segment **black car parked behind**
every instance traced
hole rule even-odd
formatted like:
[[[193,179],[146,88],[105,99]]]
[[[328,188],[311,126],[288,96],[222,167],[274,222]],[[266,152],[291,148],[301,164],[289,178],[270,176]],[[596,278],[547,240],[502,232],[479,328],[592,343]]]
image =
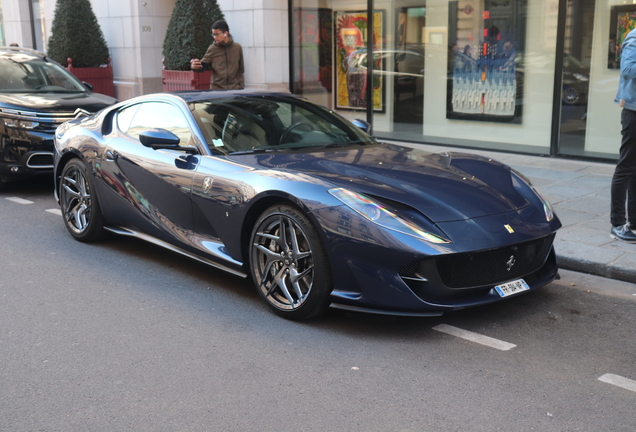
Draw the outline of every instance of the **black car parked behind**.
[[[60,124],[68,120],[96,112],[116,102],[114,98],[102,94],[92,93],[90,84],[81,82],[61,66],[41,53],[30,49],[7,47],[0,47],[0,188],[8,181],[20,180],[40,174],[51,174],[53,167],[53,138],[55,130]]]

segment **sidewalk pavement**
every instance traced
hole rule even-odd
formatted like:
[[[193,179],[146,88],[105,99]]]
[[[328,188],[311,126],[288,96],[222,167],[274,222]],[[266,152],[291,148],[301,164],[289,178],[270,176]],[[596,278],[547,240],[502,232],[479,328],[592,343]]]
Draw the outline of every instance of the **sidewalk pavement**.
[[[558,259],[560,268],[636,283],[636,244],[630,244],[615,240],[609,236],[611,226],[609,217],[611,180],[615,165],[611,163],[602,163],[513,154],[491,151],[455,148],[432,145],[398,143],[429,151],[453,151],[480,154],[502,162],[516,169],[529,178],[553,206],[563,225],[557,233],[554,245]]]

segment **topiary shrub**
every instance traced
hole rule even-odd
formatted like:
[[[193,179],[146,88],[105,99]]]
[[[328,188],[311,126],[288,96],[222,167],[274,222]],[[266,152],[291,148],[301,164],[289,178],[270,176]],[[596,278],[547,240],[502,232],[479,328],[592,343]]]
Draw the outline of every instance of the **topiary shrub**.
[[[213,40],[211,33],[212,24],[218,20],[224,19],[224,15],[216,0],[177,0],[167,30],[163,45],[164,67],[169,70],[190,70],[190,60],[194,58],[201,58]]]
[[[102,32],[89,0],[57,0],[50,37],[48,43],[48,56],[62,65],[67,67],[67,58],[72,58],[74,67],[98,67],[108,62],[109,54],[108,48]]]

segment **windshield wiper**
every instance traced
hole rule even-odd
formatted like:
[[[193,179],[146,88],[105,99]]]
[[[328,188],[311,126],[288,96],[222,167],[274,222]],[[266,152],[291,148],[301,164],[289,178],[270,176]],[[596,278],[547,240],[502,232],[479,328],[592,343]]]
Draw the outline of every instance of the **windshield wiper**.
[[[294,147],[293,150],[300,149],[312,148],[317,149],[328,149],[346,147],[354,146],[359,145],[366,145],[369,143],[364,141],[358,140],[359,141],[354,141],[334,143],[325,144],[317,145],[311,145],[299,147]]]
[[[277,151],[277,150],[269,148],[253,148],[253,149],[230,152],[229,155],[238,155],[251,154],[264,153],[273,152]]]

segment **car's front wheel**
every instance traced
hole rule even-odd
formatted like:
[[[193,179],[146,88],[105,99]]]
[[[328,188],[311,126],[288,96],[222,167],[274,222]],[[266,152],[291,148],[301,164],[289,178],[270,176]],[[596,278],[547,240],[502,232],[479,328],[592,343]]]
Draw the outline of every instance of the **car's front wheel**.
[[[310,221],[299,209],[286,205],[278,205],[270,208],[263,213],[256,223],[251,236],[250,260],[252,277],[260,295],[275,313],[288,319],[304,319],[322,314],[329,307],[329,298],[332,288],[332,277],[325,248],[316,230]]]
[[[104,236],[103,219],[97,197],[94,192],[93,181],[85,164],[78,159],[72,159],[65,166],[62,172],[59,195],[61,209],[65,226],[73,237],[79,241],[89,242],[98,240]]]

